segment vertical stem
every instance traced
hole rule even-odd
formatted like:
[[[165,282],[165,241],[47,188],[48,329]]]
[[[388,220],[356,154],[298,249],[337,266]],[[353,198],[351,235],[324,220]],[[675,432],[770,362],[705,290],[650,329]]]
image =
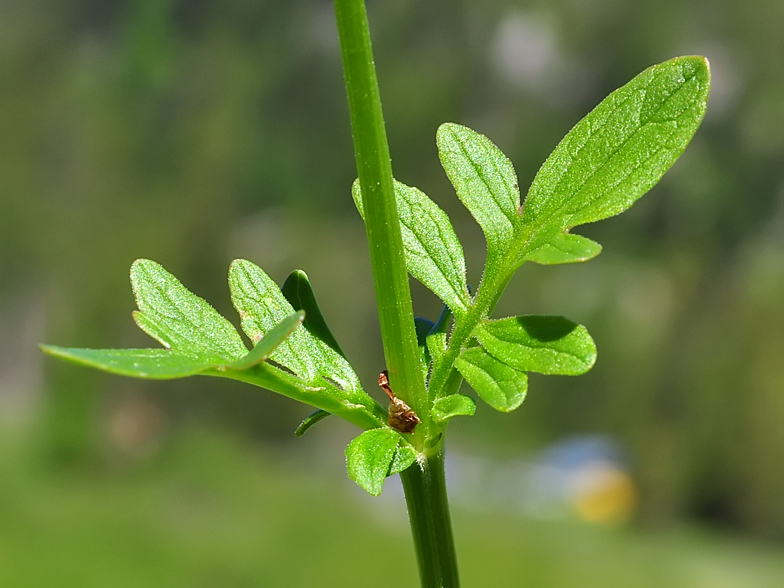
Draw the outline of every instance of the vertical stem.
[[[335,0],[335,8],[343,62],[357,166],[362,195],[386,364],[393,390],[414,410],[423,422],[416,430],[414,444],[419,450],[423,449],[430,423],[428,398],[421,369],[415,331],[413,311],[395,198],[391,165],[371,47],[369,28],[364,0]]]
[[[412,533],[418,560],[422,588],[459,588],[459,578],[447,496],[444,466],[443,444],[441,449],[422,463],[416,463],[401,474],[407,502]]]
[[[424,453],[432,422],[429,401],[422,373],[414,328],[413,311],[394,191],[392,171],[371,47],[369,28],[364,0],[335,0],[335,9],[343,62],[358,172],[361,190],[386,361],[393,390],[416,411],[422,422],[415,431],[413,442],[424,458],[401,474],[404,486],[423,588],[458,588],[459,582],[445,483],[443,445]]]

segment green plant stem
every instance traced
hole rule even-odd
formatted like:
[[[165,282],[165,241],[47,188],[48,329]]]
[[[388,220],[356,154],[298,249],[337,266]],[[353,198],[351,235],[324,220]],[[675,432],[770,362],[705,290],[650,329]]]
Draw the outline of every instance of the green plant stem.
[[[412,532],[419,565],[421,583],[424,588],[458,588],[459,578],[448,504],[444,467],[444,453],[442,445],[440,450],[421,463],[417,463],[400,474],[406,495]]]
[[[415,330],[413,310],[398,218],[391,165],[371,47],[369,29],[364,0],[335,0],[335,8],[342,55],[359,180],[362,191],[363,202],[386,364],[393,391],[414,410],[423,422],[415,431],[414,446],[422,450],[430,427],[429,404],[421,370]]]
[[[424,454],[431,427],[430,404],[421,369],[413,317],[413,311],[395,198],[391,165],[371,47],[369,28],[364,0],[335,0],[335,9],[343,62],[358,172],[361,190],[386,361],[392,387],[396,394],[412,407],[422,421],[415,431],[413,442],[424,458],[401,474],[403,481],[423,588],[457,588],[459,584],[444,475],[443,446],[439,443]]]

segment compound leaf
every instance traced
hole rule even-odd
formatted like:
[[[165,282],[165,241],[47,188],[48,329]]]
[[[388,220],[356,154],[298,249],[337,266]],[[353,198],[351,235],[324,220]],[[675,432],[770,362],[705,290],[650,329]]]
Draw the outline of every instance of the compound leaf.
[[[504,412],[509,412],[520,406],[525,398],[527,392],[528,380],[526,373],[515,369],[492,356],[484,349],[480,347],[472,347],[462,351],[455,363],[455,367],[482,399],[495,409]]]
[[[370,494],[376,496],[381,494],[385,478],[390,474],[398,450],[398,446],[402,440],[401,436],[393,430],[385,428],[379,428],[366,431],[351,441],[346,450],[347,466],[349,477]],[[396,467],[401,467],[407,458],[403,457]]]
[[[578,375],[587,372],[593,365],[596,359],[596,348],[592,339],[584,327],[560,316],[542,316],[528,315],[497,320],[487,320],[480,324],[474,333],[483,348],[498,360],[518,370],[555,375]]]
[[[514,238],[516,229],[520,223],[519,211],[520,197],[515,171],[510,161],[488,138],[466,127],[452,123],[444,123],[437,130],[437,144],[442,165],[455,189],[457,195],[481,227],[485,235],[488,250],[487,271],[493,272],[508,250]]]
[[[247,353],[247,349],[233,325],[204,300],[191,292],[159,264],[150,260],[140,259],[133,263],[130,274],[132,286],[139,310],[134,313],[134,318],[139,327],[166,347],[179,355],[190,356],[219,363],[227,363],[240,358]]]
[[[456,313],[465,312],[468,302],[469,296],[466,284],[466,267],[462,247],[447,215],[428,197],[419,190],[395,180],[394,186],[407,267],[410,274],[437,295]],[[360,183],[356,181],[352,188],[352,195],[360,214],[364,217]]]
[[[575,226],[600,220],[620,213],[628,208],[655,184],[685,149],[704,116],[710,84],[709,64],[704,57],[688,56],[673,59],[651,67],[611,94],[573,128],[559,144],[536,175],[525,201],[522,219],[526,228],[525,235],[533,243],[545,242]]]

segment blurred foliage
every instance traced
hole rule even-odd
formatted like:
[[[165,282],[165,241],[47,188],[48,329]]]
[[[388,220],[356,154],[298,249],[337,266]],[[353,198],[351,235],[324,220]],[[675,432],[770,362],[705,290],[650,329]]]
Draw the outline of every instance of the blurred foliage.
[[[688,150],[662,182],[624,217],[584,228],[583,234],[604,244],[604,253],[585,267],[523,268],[498,306],[497,316],[531,313],[560,313],[588,326],[600,349],[596,368],[579,379],[540,378],[520,411],[508,416],[480,408],[476,419],[454,424],[453,444],[517,456],[574,432],[613,434],[629,447],[641,492],[641,521],[652,526],[696,518],[760,537],[784,540],[784,262],[784,4],[778,0],[664,1],[576,0],[431,0],[368,1],[395,174],[402,182],[419,186],[450,214],[467,253],[469,283],[477,284],[485,250],[481,234],[454,196],[436,158],[435,129],[446,120],[464,123],[491,137],[515,164],[522,186],[527,185],[558,140],[606,94],[646,67],[679,54],[702,53],[712,61],[714,83],[707,118]],[[136,257],[156,259],[224,313],[231,315],[224,279],[229,260],[243,256],[262,266],[279,284],[295,266],[308,272],[327,319],[363,381],[372,383],[383,366],[363,229],[348,192],[355,173],[331,2],[324,0],[259,1],[89,0],[9,0],[0,10],[0,412],[3,419],[37,417],[48,463],[102,468],[102,435],[113,404],[129,396],[151,398],[173,428],[190,421],[222,423],[248,436],[282,444],[308,409],[235,383],[194,378],[174,384],[125,381],[40,359],[35,342],[94,347],[147,346],[129,316],[133,304],[126,273]],[[414,284],[416,312],[434,319],[440,310],[436,299]]]
[[[115,470],[92,476],[47,475],[32,467],[26,449],[4,438],[0,441],[0,474],[5,481],[0,491],[0,584],[9,586],[40,587],[228,587],[398,587],[416,585],[417,573],[400,486],[396,494],[375,499],[350,485],[340,468],[341,456],[322,465],[247,445],[246,441],[200,428],[180,431],[153,462],[135,471]],[[514,514],[454,509],[454,526],[465,586],[519,587],[521,579],[541,588],[576,586],[587,588],[692,588],[697,587],[774,588],[784,583],[784,560],[781,547],[761,549],[747,542],[688,529],[647,535],[568,522],[533,521]],[[317,434],[317,443],[305,441],[315,454],[326,436]],[[338,455],[340,446],[329,443]]]

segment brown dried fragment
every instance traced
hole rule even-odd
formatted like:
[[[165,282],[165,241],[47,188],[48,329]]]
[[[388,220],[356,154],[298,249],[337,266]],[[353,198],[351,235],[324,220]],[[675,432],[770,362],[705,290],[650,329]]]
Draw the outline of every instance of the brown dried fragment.
[[[403,401],[396,396],[390,387],[387,369],[380,373],[378,380],[379,385],[389,398],[390,402],[388,412],[388,425],[402,433],[413,433],[415,428],[421,421],[414,411]]]

